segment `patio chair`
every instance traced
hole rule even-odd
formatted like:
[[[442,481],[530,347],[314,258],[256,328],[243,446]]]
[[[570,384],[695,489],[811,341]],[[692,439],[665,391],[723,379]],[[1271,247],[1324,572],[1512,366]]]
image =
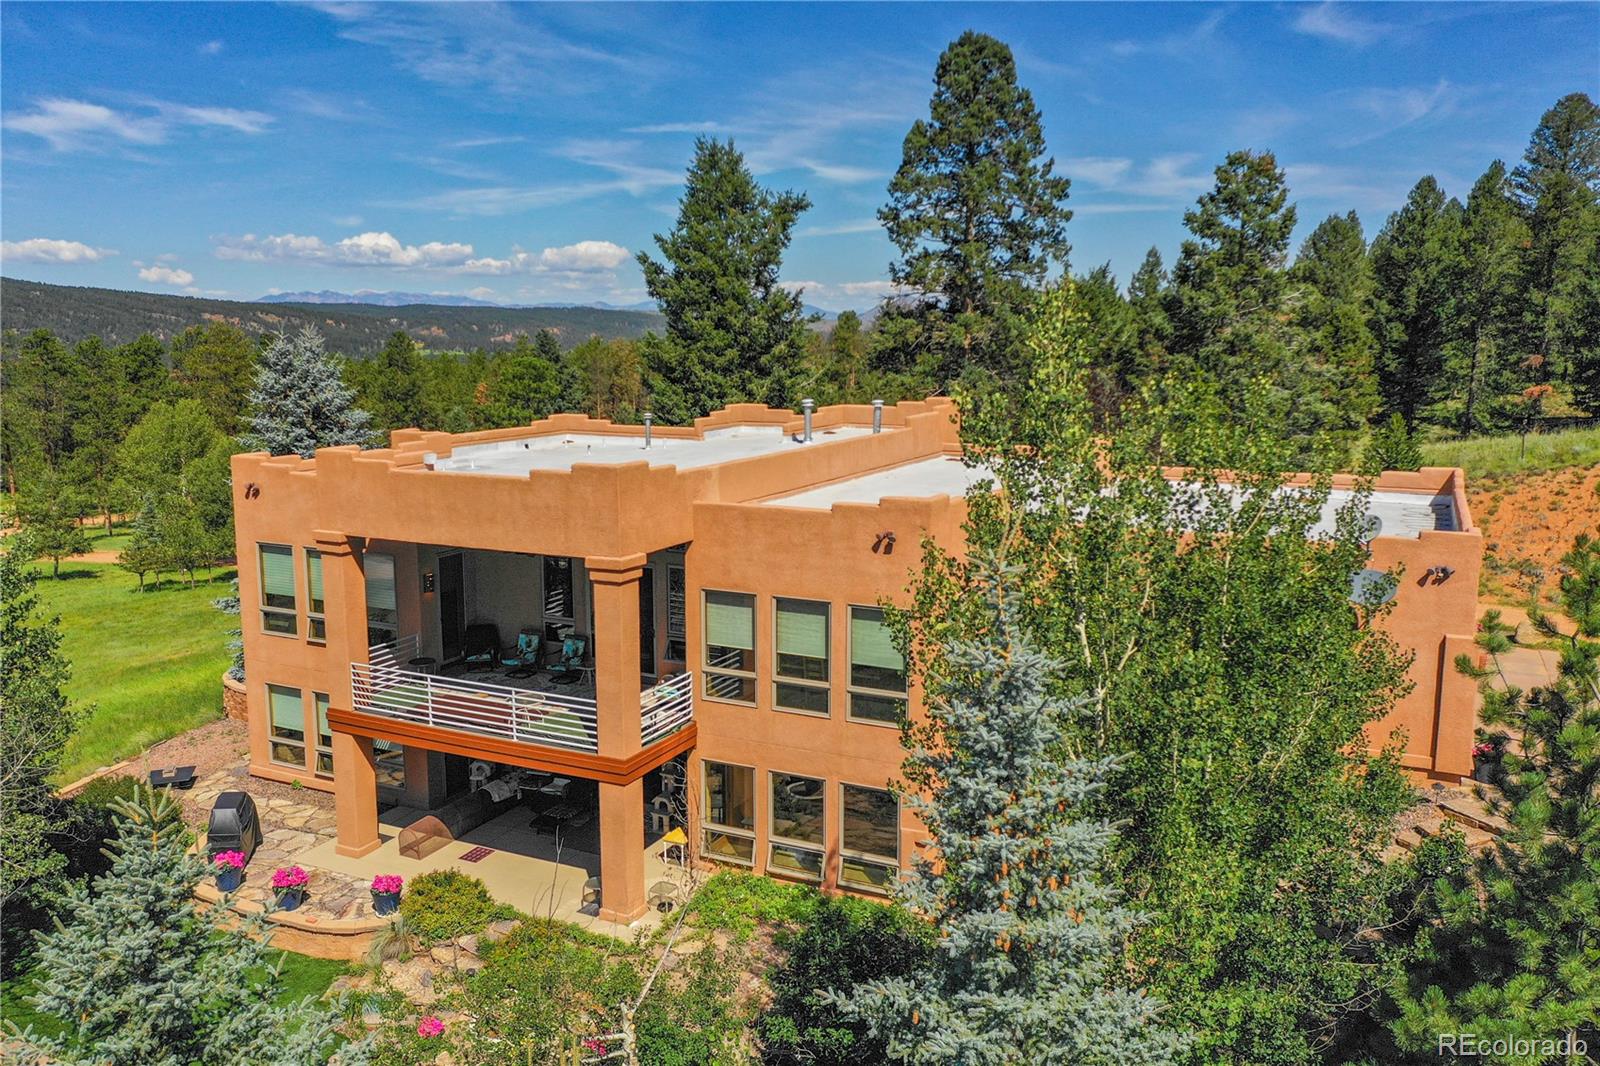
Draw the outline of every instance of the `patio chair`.
[[[464,657],[463,663],[466,669],[491,669],[499,665],[501,644],[498,628],[492,623],[475,623],[467,626],[463,641]]]
[[[576,636],[568,636],[563,640],[555,662],[551,667],[552,681],[559,683],[575,683],[581,679],[586,666],[584,661],[587,645],[585,638]]]
[[[518,635],[516,644],[501,654],[501,665],[512,668],[505,674],[509,678],[526,678],[534,676],[541,668],[543,642],[537,627],[523,627]]]

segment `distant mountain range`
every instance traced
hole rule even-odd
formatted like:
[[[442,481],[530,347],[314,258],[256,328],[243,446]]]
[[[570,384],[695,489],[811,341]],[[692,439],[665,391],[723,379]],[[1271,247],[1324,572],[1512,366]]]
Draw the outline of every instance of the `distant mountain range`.
[[[188,326],[226,320],[251,334],[278,333],[314,325],[323,333],[330,349],[355,358],[375,354],[394,331],[403,330],[433,350],[511,347],[520,335],[549,329],[567,349],[592,336],[629,339],[663,327],[664,319],[655,312],[578,306],[506,307],[476,301],[447,304],[432,295],[395,293],[291,293],[271,297],[265,302],[244,302],[86,287],[66,286],[0,277],[1,327],[21,333],[44,327],[70,343],[94,334],[113,344],[125,343],[148,331],[166,342]]]
[[[542,308],[587,308],[599,310],[658,313],[658,304],[652,299],[621,305],[600,301],[577,303],[543,302],[528,304],[501,304],[465,296],[446,294],[432,294],[362,290],[351,293],[324,290],[266,294],[253,302],[263,303],[368,305],[390,307],[421,305],[442,306]],[[825,321],[834,321],[839,313],[805,303],[804,308],[807,315],[818,315]]]

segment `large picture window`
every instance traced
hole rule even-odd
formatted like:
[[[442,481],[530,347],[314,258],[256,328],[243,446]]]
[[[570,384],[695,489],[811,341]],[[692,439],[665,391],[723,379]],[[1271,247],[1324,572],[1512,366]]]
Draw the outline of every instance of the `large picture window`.
[[[269,684],[267,688],[270,748],[272,761],[303,769],[306,765],[305,730],[306,723],[302,691],[295,688]]]
[[[810,880],[821,880],[825,839],[825,783],[821,779],[773,771],[771,775],[770,835],[768,871]]]
[[[704,595],[705,661],[705,689],[707,698],[748,703],[755,702],[755,596],[748,594],[707,590]]]
[[[258,547],[261,590],[261,604],[262,626],[265,632],[282,635],[295,635],[297,631],[297,613],[295,572],[293,547],[261,543]]]
[[[840,883],[856,890],[886,894],[890,891],[899,868],[899,805],[892,793],[884,789],[846,784],[842,787],[842,815]]]
[[[308,597],[307,610],[307,638],[312,641],[323,642],[326,638],[323,559],[319,550],[311,548],[305,549]]]
[[[705,857],[719,861],[750,865],[754,863],[755,832],[754,769],[717,762],[702,762],[704,782],[703,849]]]
[[[779,597],[775,601],[775,662],[774,707],[823,715],[829,714],[829,661],[830,611],[827,603]]]
[[[328,723],[329,697],[326,693],[313,692],[313,699],[316,718],[317,737],[316,742],[316,771],[319,776],[332,776],[333,770],[332,739],[331,730]]]
[[[366,590],[369,646],[394,642],[398,637],[398,619],[396,574],[394,556],[384,553],[366,552],[363,563]]]
[[[904,659],[895,644],[882,610],[874,607],[852,606],[850,610],[850,694],[849,715],[850,719],[896,725],[905,716],[907,683]]]

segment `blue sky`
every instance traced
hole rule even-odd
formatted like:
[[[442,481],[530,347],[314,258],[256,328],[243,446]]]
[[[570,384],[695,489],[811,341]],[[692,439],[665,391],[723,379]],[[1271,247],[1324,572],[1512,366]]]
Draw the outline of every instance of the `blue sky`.
[[[823,308],[867,307],[883,294],[891,247],[874,219],[909,123],[926,113],[936,56],[968,27],[1008,41],[1043,114],[1049,149],[1071,181],[1073,265],[1080,272],[1107,260],[1123,280],[1152,244],[1171,260],[1183,235],[1181,216],[1231,148],[1273,149],[1287,169],[1303,235],[1327,213],[1358,210],[1370,236],[1426,172],[1460,196],[1493,158],[1518,159],[1541,112],[1567,91],[1596,92],[1600,74],[1600,4],[702,5],[48,4],[9,2],[0,11],[3,176],[0,199],[5,274],[43,281],[253,299],[274,290],[324,289],[467,293],[502,302],[636,301],[645,297],[633,255],[670,225],[695,134],[732,135],[765,185],[805,190],[815,205],[801,220],[782,275]]]

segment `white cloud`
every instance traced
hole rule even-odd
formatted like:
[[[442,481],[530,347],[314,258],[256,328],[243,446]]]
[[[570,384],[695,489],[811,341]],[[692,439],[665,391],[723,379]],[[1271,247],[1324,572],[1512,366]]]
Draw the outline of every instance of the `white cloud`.
[[[331,219],[337,226],[354,228],[362,225],[364,220],[362,216],[358,214],[349,214],[351,215],[336,216]]]
[[[95,262],[117,254],[114,250],[94,247],[77,241],[43,238],[33,238],[20,241],[0,241],[0,259],[6,260],[65,264]]]
[[[1351,147],[1374,140],[1428,118],[1452,114],[1461,102],[1462,89],[1441,78],[1432,88],[1409,87],[1397,88],[1377,87],[1360,90],[1348,96],[1350,106],[1368,116],[1359,134],[1340,143],[1338,147]]]
[[[86,101],[61,98],[36,99],[32,111],[7,113],[2,120],[5,128],[42,138],[57,152],[119,144],[152,145],[164,143],[175,129],[186,127],[223,128],[246,134],[262,134],[273,120],[262,112],[220,107],[184,105],[152,100],[135,109],[119,110]]]
[[[296,234],[227,236],[216,240],[215,254],[219,259],[251,262],[294,261],[349,267],[377,267],[471,275],[499,276],[515,274],[594,275],[610,272],[632,258],[628,249],[608,241],[588,240],[565,246],[546,248],[536,254],[515,248],[508,257],[476,256],[472,244],[460,242],[430,242],[418,245],[406,244],[386,231],[374,231],[330,242],[317,236]]]
[[[471,137],[449,142],[447,147],[454,149],[469,149],[523,142],[526,138],[520,135],[492,136]]]
[[[885,278],[859,281],[829,283],[811,280],[781,281],[780,286],[790,292],[801,294],[805,302],[831,309],[850,309],[861,310],[875,306],[884,299],[907,292]]]
[[[1124,177],[1133,166],[1132,159],[1114,157],[1078,157],[1061,159],[1055,171],[1076,181],[1081,180],[1095,185],[1104,186],[1112,184]]]
[[[219,39],[215,39],[203,43],[197,48],[197,52],[202,55],[213,56],[220,54],[225,49],[225,42]]]
[[[1387,35],[1388,28],[1352,15],[1350,5],[1326,0],[1321,4],[1302,5],[1292,27],[1300,33],[1350,45],[1367,45]]]
[[[585,240],[567,246],[546,248],[539,254],[540,265],[546,269],[563,271],[586,272],[612,270],[632,257],[629,249],[608,241]]]
[[[883,172],[872,168],[839,164],[829,164],[810,159],[800,159],[799,164],[818,177],[828,181],[844,183],[856,183],[887,177]]]
[[[698,134],[724,132],[729,128],[717,121],[705,120],[707,121],[673,122],[644,125],[626,128],[624,132],[632,134],[682,134],[693,133]]]
[[[160,265],[154,265],[137,270],[140,279],[149,282],[180,287],[187,287],[192,285],[195,277],[187,270]]]
[[[1228,12],[1219,9],[1188,29],[1144,40],[1127,39],[1114,42],[1109,46],[1110,53],[1123,58],[1146,54],[1159,55],[1182,59],[1215,58],[1217,46],[1221,43],[1217,33]]]
[[[820,237],[855,234],[880,231],[883,224],[876,218],[849,221],[831,225],[817,225],[804,227],[796,232],[796,238]]]

